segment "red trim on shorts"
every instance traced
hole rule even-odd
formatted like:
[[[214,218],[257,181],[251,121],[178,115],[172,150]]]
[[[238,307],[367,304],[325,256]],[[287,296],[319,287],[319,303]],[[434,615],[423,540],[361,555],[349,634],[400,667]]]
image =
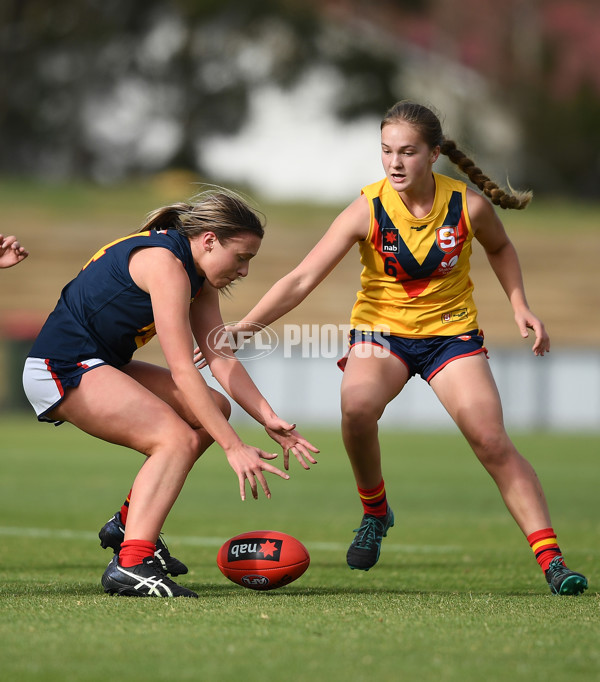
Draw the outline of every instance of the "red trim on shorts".
[[[64,390],[60,381],[60,380],[52,369],[50,365],[50,359],[45,359],[44,361],[48,370],[50,373],[54,381],[61,398],[61,400],[64,396]]]
[[[339,370],[345,371],[345,367],[351,350],[354,346],[361,345],[372,345],[377,347],[384,348],[381,344],[375,343],[371,341],[363,341],[355,341],[350,347],[347,353],[341,359],[337,361],[337,366],[341,369]],[[406,360],[389,349],[385,349],[392,355],[402,362],[408,371],[411,372]]]
[[[446,361],[441,365],[434,370],[425,380],[429,383],[432,378],[447,365],[455,360],[462,358],[473,356],[482,352],[486,354],[486,358],[489,359],[488,352],[486,347],[482,346],[481,348],[469,353],[464,354],[455,356],[451,358]]]

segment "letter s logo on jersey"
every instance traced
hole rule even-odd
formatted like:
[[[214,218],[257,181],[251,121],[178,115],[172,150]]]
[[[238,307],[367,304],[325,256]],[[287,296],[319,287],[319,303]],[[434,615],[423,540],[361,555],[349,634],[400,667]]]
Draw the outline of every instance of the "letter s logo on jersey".
[[[448,253],[452,252],[458,244],[458,226],[443,226],[436,229],[436,242],[441,251]]]

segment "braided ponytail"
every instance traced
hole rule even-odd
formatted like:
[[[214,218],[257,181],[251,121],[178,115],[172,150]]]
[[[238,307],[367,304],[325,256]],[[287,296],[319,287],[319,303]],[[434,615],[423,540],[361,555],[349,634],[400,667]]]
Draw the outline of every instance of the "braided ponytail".
[[[458,166],[461,171],[466,174],[470,181],[474,184],[490,199],[492,203],[499,206],[503,209],[513,209],[522,210],[528,205],[532,197],[532,192],[524,192],[516,191],[511,188],[511,193],[508,193],[494,182],[477,167],[474,162],[461,151],[457,147],[456,143],[452,140],[444,139],[440,147],[441,153],[447,156],[451,162]]]
[[[399,122],[409,123],[418,130],[426,144],[432,149],[439,145],[441,153],[445,155],[490,199],[492,203],[504,209],[524,209],[531,201],[532,193],[515,191],[509,186],[510,193],[501,188],[479,169],[473,161],[458,149],[454,140],[445,139],[438,116],[430,109],[422,105],[406,100],[402,100],[391,107],[384,117],[381,123],[381,130],[387,125]]]

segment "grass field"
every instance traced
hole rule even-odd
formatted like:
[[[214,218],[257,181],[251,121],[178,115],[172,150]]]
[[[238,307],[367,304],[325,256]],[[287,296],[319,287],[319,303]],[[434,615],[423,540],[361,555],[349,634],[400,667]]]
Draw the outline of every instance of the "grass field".
[[[398,520],[385,541],[379,565],[367,573],[348,570],[344,554],[360,516],[350,471],[337,430],[304,430],[322,449],[319,462],[309,473],[294,467],[290,481],[270,480],[273,498],[240,502],[235,478],[217,447],[209,450],[193,472],[164,529],[172,552],[190,566],[190,573],[178,580],[200,593],[200,600],[140,600],[105,596],[98,581],[110,556],[98,546],[97,529],[117,510],[141,461],[137,455],[90,438],[66,424],[59,428],[38,424],[31,415],[0,418],[0,668],[2,679],[23,682],[134,680],[295,681],[440,680],[587,681],[600,679],[599,526],[597,508],[599,437],[516,433],[515,441],[536,467],[550,500],[554,525],[570,565],[588,575],[591,588],[580,598],[552,596],[526,542],[504,508],[493,485],[459,436],[452,434],[383,433],[388,494]],[[218,547],[227,538],[244,530],[279,529],[299,537],[311,554],[311,567],[295,584],[270,593],[251,592],[228,582],[214,563]],[[245,431],[247,441],[264,446],[269,440],[259,431]]]
[[[348,570],[344,555],[361,515],[338,430],[302,429],[322,450],[319,462],[309,473],[296,467],[289,482],[271,478],[272,500],[240,502],[235,477],[218,449],[211,449],[195,468],[165,527],[170,549],[192,569],[179,581],[200,593],[200,600],[140,600],[109,597],[103,593],[99,579],[110,557],[99,545],[97,530],[118,509],[142,460],[134,454],[92,439],[66,425],[57,429],[16,413],[0,418],[0,676],[5,680],[34,681],[175,680],[333,682],[437,680],[587,681],[600,679],[599,523],[597,508],[599,435],[516,434],[517,445],[533,462],[549,496],[555,529],[570,565],[588,575],[591,589],[579,598],[553,598],[527,544],[503,506],[496,489],[460,437],[454,434],[383,433],[388,495],[398,520],[384,543],[380,564],[367,573]],[[25,312],[36,324],[51,310],[62,287],[100,245],[135,229],[149,210],[194,193],[188,177],[164,176],[151,182],[112,188],[37,185],[8,179],[0,184],[3,233],[17,233],[32,255],[23,265],[2,273],[0,324]],[[556,347],[598,346],[600,318],[589,313],[600,308],[600,287],[592,286],[600,240],[600,206],[537,199],[527,211],[501,214],[519,251],[532,307],[545,320]],[[288,271],[312,245],[341,207],[261,205],[268,217],[267,234],[250,275],[223,304],[225,319],[240,319],[277,277]],[[258,593],[235,586],[221,575],[215,563],[218,546],[237,532],[274,528],[297,536],[311,553],[311,567],[296,583],[272,593]],[[354,253],[329,277],[327,287],[293,312],[295,323],[346,323],[358,283],[359,265]],[[473,277],[485,335],[498,345],[518,340],[507,301],[481,253],[473,255]],[[0,342],[0,403],[7,403],[12,359]],[[267,446],[268,438],[258,431],[244,432],[252,444]]]

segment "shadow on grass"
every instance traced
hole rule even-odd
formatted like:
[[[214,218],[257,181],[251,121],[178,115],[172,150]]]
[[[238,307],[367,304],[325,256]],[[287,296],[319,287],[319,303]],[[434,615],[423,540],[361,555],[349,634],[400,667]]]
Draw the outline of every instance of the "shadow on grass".
[[[242,596],[249,598],[258,597],[276,601],[328,597],[365,597],[385,595],[403,597],[417,596],[460,597],[498,597],[538,598],[545,593],[530,591],[510,591],[459,589],[426,589],[417,587],[409,589],[397,589],[386,587],[371,587],[329,586],[296,588],[288,587],[271,590],[247,590],[235,585],[222,585],[185,582],[185,586],[196,592],[201,600],[211,600],[229,597],[233,599]],[[4,598],[35,597],[112,598],[111,594],[106,596],[100,584],[48,583],[41,582],[11,585],[5,581],[0,590],[0,597]],[[586,593],[581,598],[596,596],[592,593]],[[548,597],[555,598],[549,592]]]
[[[208,601],[226,598],[255,598],[259,593],[262,598],[275,601],[325,597],[421,596],[486,598],[537,598],[541,596],[552,596],[543,584],[519,585],[517,589],[490,583],[485,561],[472,560],[466,563],[459,558],[440,560],[427,558],[423,561],[392,563],[382,563],[368,576],[363,572],[346,570],[342,580],[339,562],[313,562],[310,567],[323,573],[309,577],[309,585],[297,583],[273,590],[251,590],[229,582],[223,577],[223,583],[212,582],[215,570],[213,562],[200,562],[189,575],[175,578],[176,582],[195,591],[202,600]],[[26,566],[17,572],[20,580],[15,580],[6,573],[0,575],[0,596],[8,597],[108,597],[99,582],[106,563],[82,560],[77,562],[52,562],[33,570]],[[424,580],[419,575],[421,571],[432,572],[445,576],[444,581]],[[595,596],[590,590],[583,597]],[[61,581],[56,581],[56,576],[61,576]],[[467,584],[471,578],[472,585]]]
[[[398,589],[386,587],[365,587],[331,586],[329,587],[315,587],[299,588],[287,587],[274,590],[248,590],[248,592],[260,594],[267,598],[292,600],[298,598],[333,596],[351,596],[362,597],[388,595],[399,596],[434,596],[495,597],[508,597],[537,598],[546,594],[532,591],[509,591],[487,590],[457,589],[428,589],[416,587],[412,589]],[[193,583],[185,585],[199,594],[200,599],[212,599],[230,596],[239,597],[243,588],[233,585],[229,586],[203,585]],[[553,596],[548,592],[549,597]]]

